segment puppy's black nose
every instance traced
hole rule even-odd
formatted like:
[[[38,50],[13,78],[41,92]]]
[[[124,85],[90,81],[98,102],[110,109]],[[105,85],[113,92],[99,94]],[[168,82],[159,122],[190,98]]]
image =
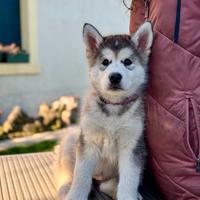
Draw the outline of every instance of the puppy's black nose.
[[[119,84],[122,78],[122,75],[119,73],[113,73],[109,75],[109,77],[111,84]]]

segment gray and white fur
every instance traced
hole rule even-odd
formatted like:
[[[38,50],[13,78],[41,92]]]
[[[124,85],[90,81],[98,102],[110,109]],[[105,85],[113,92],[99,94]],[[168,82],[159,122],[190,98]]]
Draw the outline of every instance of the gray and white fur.
[[[87,56],[89,63],[89,68],[90,88],[87,93],[81,114],[80,123],[80,127],[75,130],[68,132],[61,142],[60,147],[57,176],[58,180],[58,193],[59,199],[66,200],[87,200],[91,189],[92,179],[101,180],[100,190],[109,195],[114,199],[123,200],[138,200],[138,188],[145,162],[146,156],[146,152],[144,138],[144,124],[145,118],[143,100],[145,88],[147,81],[148,61],[153,40],[153,34],[150,22],[146,22],[132,35],[115,35],[103,37],[95,27],[89,24],[85,24],[83,28],[83,38],[86,45]]]

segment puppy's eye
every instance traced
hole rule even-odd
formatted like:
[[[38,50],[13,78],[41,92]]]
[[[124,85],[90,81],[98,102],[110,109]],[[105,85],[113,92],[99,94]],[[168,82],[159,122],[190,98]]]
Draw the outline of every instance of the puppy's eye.
[[[127,58],[127,59],[124,60],[123,63],[125,66],[128,66],[132,64],[132,61],[131,60]]]
[[[111,63],[110,62],[108,59],[104,59],[102,62],[102,65],[107,66]]]

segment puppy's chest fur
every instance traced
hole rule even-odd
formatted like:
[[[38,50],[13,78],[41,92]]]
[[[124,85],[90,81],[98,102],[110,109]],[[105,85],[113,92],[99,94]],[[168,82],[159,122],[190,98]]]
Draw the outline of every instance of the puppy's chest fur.
[[[99,102],[95,101],[90,101],[87,109],[87,113],[85,109],[82,118],[82,123],[84,138],[88,141],[92,142],[99,148],[100,152],[100,158],[99,162],[95,171],[95,175],[100,175],[107,178],[111,178],[112,176],[116,176],[118,172],[118,155],[119,149],[124,148],[128,143],[132,143],[134,149],[140,135],[134,135],[134,129],[141,129],[141,134],[143,130],[143,122],[142,115],[138,115],[138,110],[142,103],[139,99],[135,102],[133,102],[128,105],[124,106],[104,105],[106,104],[99,105]],[[143,111],[143,109],[140,110]],[[123,140],[120,139],[123,138]]]
[[[110,178],[114,177],[117,175],[118,161],[118,147],[116,138],[112,137],[111,138],[107,137],[104,136],[102,139],[102,143],[100,147],[101,150],[100,155],[100,159],[95,170],[94,175],[95,176],[99,176],[99,175],[103,177]]]

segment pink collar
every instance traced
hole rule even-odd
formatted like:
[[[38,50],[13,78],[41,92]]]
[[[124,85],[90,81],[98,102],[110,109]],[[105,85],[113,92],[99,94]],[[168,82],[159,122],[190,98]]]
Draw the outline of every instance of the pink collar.
[[[101,101],[102,102],[105,104],[116,105],[126,105],[132,102],[137,100],[139,96],[136,94],[133,95],[128,97],[127,96],[124,100],[117,102],[112,102],[108,100],[107,100],[101,96],[99,98]]]

